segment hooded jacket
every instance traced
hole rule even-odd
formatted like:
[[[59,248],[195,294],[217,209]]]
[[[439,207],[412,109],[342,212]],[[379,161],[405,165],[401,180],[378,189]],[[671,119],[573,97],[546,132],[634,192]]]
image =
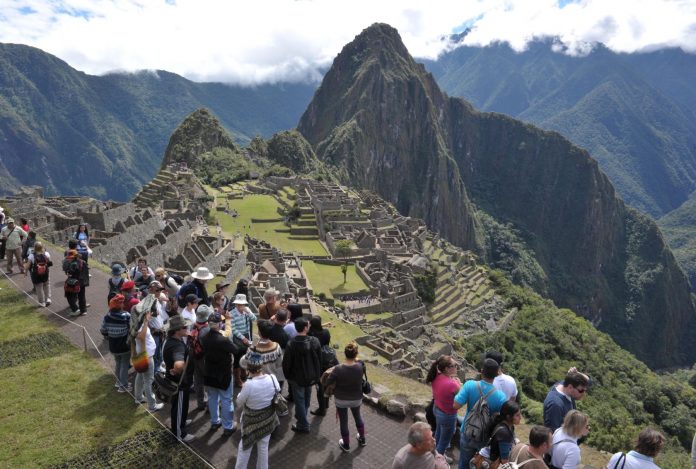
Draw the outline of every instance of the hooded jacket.
[[[129,334],[130,320],[131,317],[129,313],[121,310],[111,310],[104,316],[100,330],[104,337],[108,339],[109,343],[109,349],[112,354],[129,352],[130,348],[128,338]]]

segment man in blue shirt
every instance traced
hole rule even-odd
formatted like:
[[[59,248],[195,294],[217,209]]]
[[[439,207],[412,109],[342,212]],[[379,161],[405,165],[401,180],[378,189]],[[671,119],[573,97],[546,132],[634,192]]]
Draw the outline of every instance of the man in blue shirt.
[[[484,360],[481,371],[482,381],[476,381],[472,380],[466,381],[454,399],[453,408],[458,409],[466,405],[467,411],[461,427],[460,452],[459,469],[468,469],[469,462],[478,451],[487,443],[486,441],[480,442],[470,441],[465,435],[465,423],[470,411],[476,404],[481,397],[490,393],[486,399],[490,413],[495,413],[499,412],[502,406],[507,400],[506,394],[494,388],[493,382],[499,371],[499,364],[493,359],[488,358]]]
[[[589,386],[589,380],[588,376],[579,372],[574,368],[570,368],[563,382],[554,384],[549,391],[544,402],[544,426],[549,427],[553,433],[558,428],[562,426],[565,415],[571,410],[576,409],[576,401],[580,400],[584,397]]]

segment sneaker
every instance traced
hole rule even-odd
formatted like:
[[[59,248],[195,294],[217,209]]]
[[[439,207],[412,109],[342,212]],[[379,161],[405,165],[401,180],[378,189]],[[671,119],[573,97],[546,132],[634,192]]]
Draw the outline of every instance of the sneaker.
[[[133,385],[129,383],[126,388],[126,391],[129,392],[133,392]]]
[[[344,443],[343,439],[339,439],[338,445],[340,449],[344,452],[348,452],[350,451],[350,447],[349,444],[344,444]]]
[[[47,299],[45,303],[46,306],[50,306],[52,302],[51,299]]]
[[[192,434],[188,434],[185,436],[179,440],[185,443],[188,443],[194,440],[195,438],[196,437]]]
[[[78,311],[72,311],[68,313],[69,318],[70,317],[76,317],[80,316],[81,313]]]
[[[126,393],[128,392],[127,388],[125,388],[121,386],[120,385],[117,389],[117,392],[122,393]]]
[[[156,403],[154,407],[153,408],[149,408],[147,409],[151,412],[156,412],[163,408],[164,407],[164,403]]]
[[[361,447],[365,447],[366,445],[366,440],[363,436],[362,438],[358,432],[357,436],[357,440],[359,444]],[[451,462],[450,463],[451,465]]]
[[[326,416],[326,411],[324,410],[317,409],[315,410],[311,410],[310,413],[311,415],[320,416]]]
[[[77,313],[78,316],[83,316],[87,314],[87,311],[80,311],[78,315]]]
[[[213,431],[217,431],[222,426],[222,422],[217,422],[219,423],[212,423],[210,427],[210,430]]]
[[[310,429],[303,429],[299,427],[295,424],[294,423],[291,427],[291,429],[293,432],[300,433],[310,433]]]
[[[192,419],[187,419],[185,423],[186,426],[190,425],[192,423]]]
[[[223,434],[223,436],[227,437],[230,436],[236,432],[237,428],[238,427],[234,426],[230,429],[224,429]]]
[[[146,399],[142,398],[143,399],[137,399],[134,401],[136,405],[138,405],[142,404],[146,402]]]
[[[117,388],[121,387],[120,383],[117,381],[114,385],[115,388]]]
[[[43,302],[40,302],[38,303],[39,307],[44,307],[47,305]]]
[[[13,274],[13,271],[12,270],[8,270],[7,269],[6,274],[11,275]]]

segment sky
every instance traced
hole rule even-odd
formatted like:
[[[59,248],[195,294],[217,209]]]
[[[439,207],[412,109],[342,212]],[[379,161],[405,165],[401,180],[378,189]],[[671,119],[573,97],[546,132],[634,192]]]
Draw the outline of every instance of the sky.
[[[696,0],[310,0],[0,0],[0,42],[28,44],[58,56],[76,69],[92,74],[102,74],[113,71],[167,70],[197,81],[217,81],[246,85],[282,82],[317,81],[344,45],[372,23],[385,22],[396,28],[413,56],[420,58],[434,58],[455,46],[446,37],[470,28],[463,44],[480,46],[503,40],[520,52],[534,38],[555,37],[559,52],[586,55],[598,41],[619,52],[650,51],[666,47],[678,47],[696,54]]]

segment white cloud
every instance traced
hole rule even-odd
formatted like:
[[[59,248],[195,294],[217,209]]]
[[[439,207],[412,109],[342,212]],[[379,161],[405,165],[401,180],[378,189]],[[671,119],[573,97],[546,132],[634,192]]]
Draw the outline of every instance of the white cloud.
[[[534,37],[557,36],[572,54],[587,51],[589,43],[602,42],[614,50],[630,52],[670,46],[696,52],[696,2],[684,0],[583,0],[560,7],[557,0],[410,0],[389,1],[359,0],[268,0],[253,2],[211,0],[0,0],[0,41],[29,44],[56,55],[80,70],[97,74],[113,70],[165,69],[196,80],[210,80],[249,84],[278,81],[299,81],[318,78],[345,44],[366,27],[375,22],[385,22],[397,28],[411,53],[418,57],[435,57],[448,45],[439,38],[465,24],[474,24],[465,44],[485,45],[495,41],[506,41],[519,51]]]

